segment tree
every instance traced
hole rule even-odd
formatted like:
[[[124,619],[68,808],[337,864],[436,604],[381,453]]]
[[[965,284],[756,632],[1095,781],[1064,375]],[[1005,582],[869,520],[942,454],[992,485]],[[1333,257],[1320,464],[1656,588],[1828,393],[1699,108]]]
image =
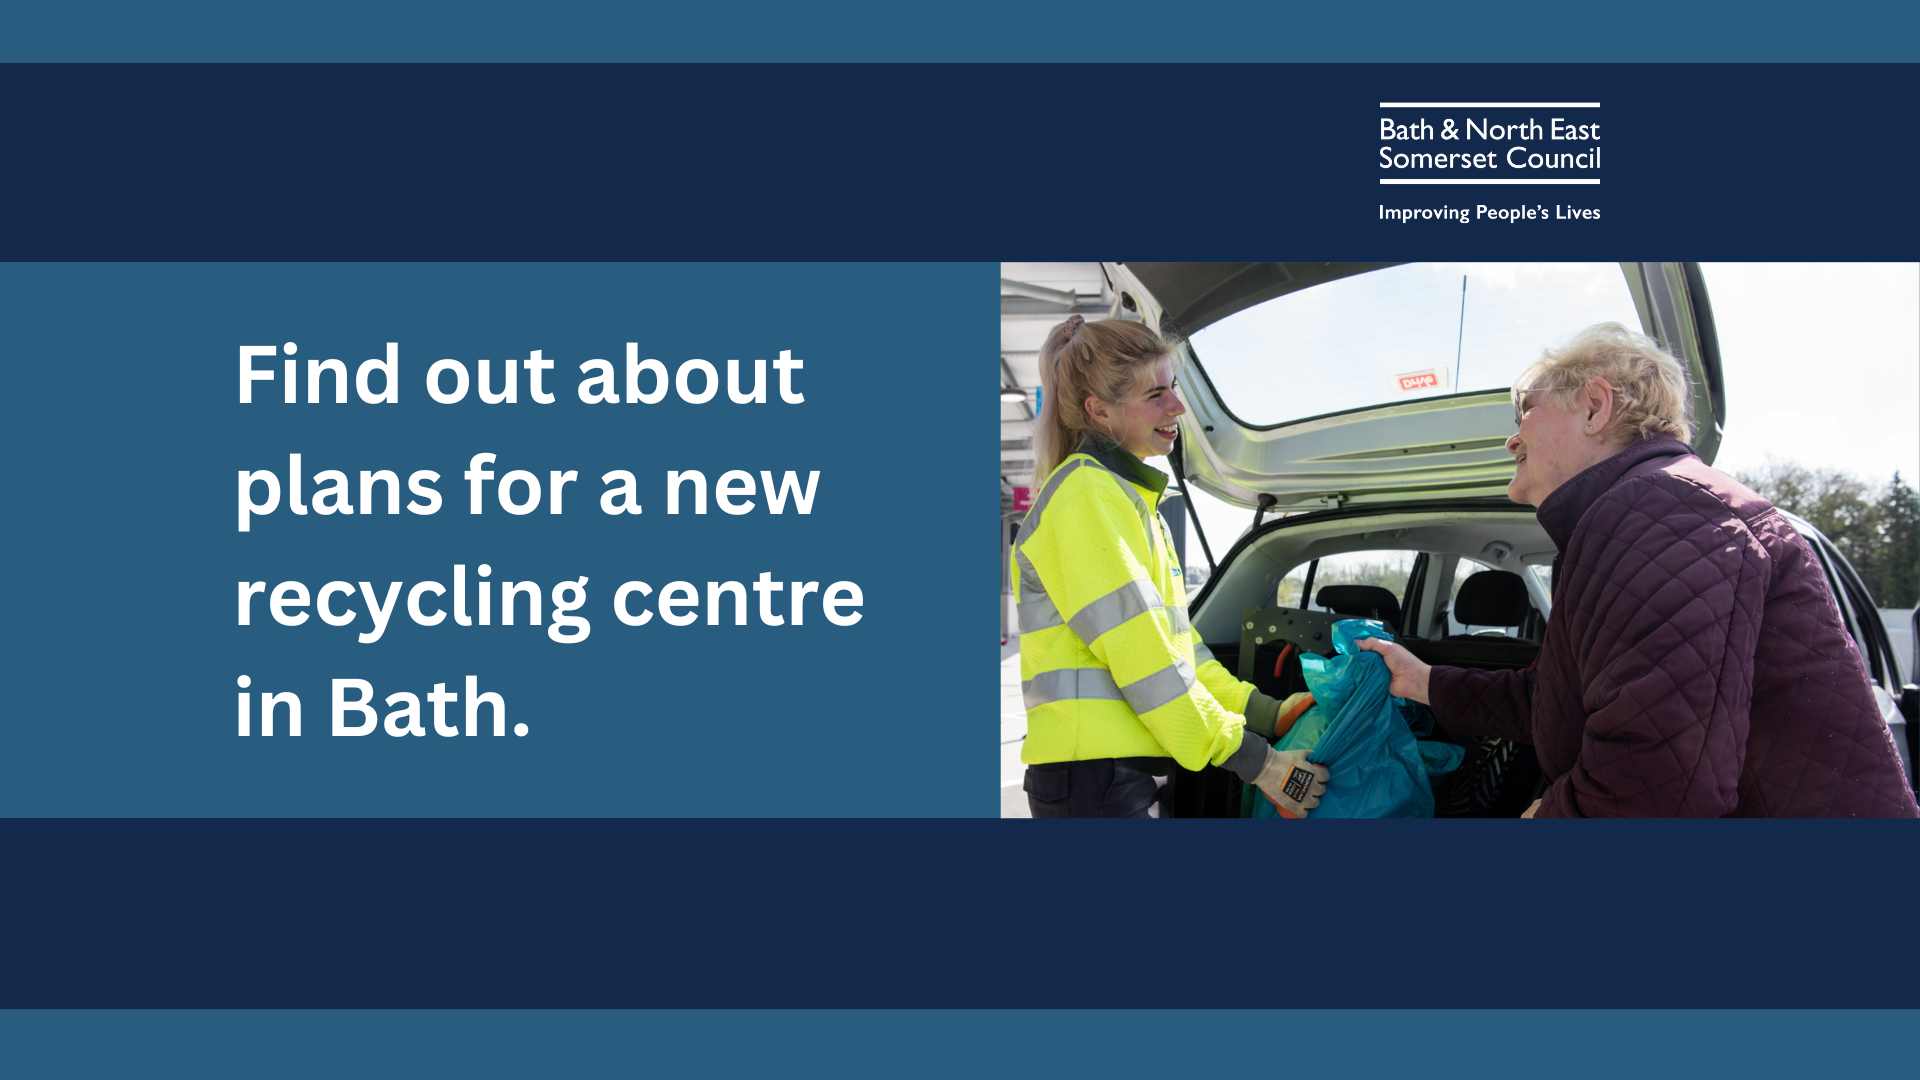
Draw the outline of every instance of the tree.
[[[1762,471],[1735,473],[1737,479],[1779,507],[1803,517],[1827,536],[1860,576],[1877,603],[1889,607],[1911,607],[1920,602],[1920,496],[1895,473],[1891,482],[1879,491],[1855,477],[1835,469],[1813,469],[1791,462],[1770,461]]]
[[[1314,579],[1315,595],[1323,586],[1351,584],[1381,586],[1393,593],[1397,599],[1403,599],[1415,553],[1394,551],[1364,551],[1327,556],[1319,560]],[[1305,585],[1306,566],[1302,565],[1291,571],[1278,586],[1276,603],[1280,606],[1302,607],[1301,592]]]
[[[1878,586],[1868,583],[1878,602],[1889,607],[1904,608],[1920,605],[1920,492],[1904,484],[1897,470],[1879,507],[1884,544],[1881,582]]]

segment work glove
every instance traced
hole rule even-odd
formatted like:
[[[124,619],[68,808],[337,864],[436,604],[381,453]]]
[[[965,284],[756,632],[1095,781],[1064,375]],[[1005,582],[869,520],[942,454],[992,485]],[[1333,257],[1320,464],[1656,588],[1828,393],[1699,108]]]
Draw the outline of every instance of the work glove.
[[[1284,817],[1303,817],[1318,804],[1325,791],[1329,775],[1327,767],[1307,761],[1308,751],[1279,751],[1269,748],[1265,762],[1255,782],[1262,794],[1275,804]]]

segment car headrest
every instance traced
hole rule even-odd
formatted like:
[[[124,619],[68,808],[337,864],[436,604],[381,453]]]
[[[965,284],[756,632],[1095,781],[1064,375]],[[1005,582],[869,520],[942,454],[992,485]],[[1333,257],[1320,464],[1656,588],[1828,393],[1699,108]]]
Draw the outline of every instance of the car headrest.
[[[1454,604],[1453,617],[1462,624],[1482,626],[1520,626],[1532,608],[1524,581],[1515,573],[1499,570],[1483,570],[1470,575],[1461,586]]]
[[[1384,622],[1393,632],[1398,633],[1401,614],[1400,603],[1391,592],[1383,587],[1362,585],[1331,585],[1319,589],[1315,601],[1321,606],[1340,615],[1359,618],[1374,619]]]

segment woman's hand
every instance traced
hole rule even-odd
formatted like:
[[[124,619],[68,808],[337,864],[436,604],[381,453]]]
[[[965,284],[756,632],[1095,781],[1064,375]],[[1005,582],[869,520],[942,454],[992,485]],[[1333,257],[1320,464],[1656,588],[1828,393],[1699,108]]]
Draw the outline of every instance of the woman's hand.
[[[1390,695],[1430,705],[1428,694],[1430,666],[1420,661],[1401,645],[1380,638],[1366,637],[1353,642],[1358,648],[1379,654],[1385,662],[1391,675]]]

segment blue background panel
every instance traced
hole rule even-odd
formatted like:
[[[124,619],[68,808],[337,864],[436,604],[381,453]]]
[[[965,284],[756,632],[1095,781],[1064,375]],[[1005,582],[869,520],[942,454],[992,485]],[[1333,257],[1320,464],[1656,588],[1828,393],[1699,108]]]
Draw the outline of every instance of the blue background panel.
[[[1079,8],[1042,8],[1015,0],[980,0],[961,6],[901,5],[883,0],[825,0],[800,6],[773,0],[734,0],[697,6],[622,3],[617,0],[550,0],[534,12],[507,0],[340,0],[336,3],[264,6],[239,0],[192,0],[160,7],[123,0],[90,0],[62,5],[13,5],[0,20],[0,61],[603,61],[1013,61],[1066,65],[1098,60],[1135,63],[1176,61],[1506,62],[1520,56],[1544,62],[1643,61],[1910,61],[1916,57],[1912,6],[1881,0],[1842,0],[1815,8],[1769,0],[1741,5],[1622,0],[1603,11],[1546,8],[1519,0],[1474,0],[1439,10],[1415,0],[1382,0],[1357,8],[1241,0],[1196,0],[1173,10],[1151,0],[1112,0],[1095,19]]]
[[[485,1012],[408,1011],[89,1013],[40,1011],[0,1014],[0,1034],[12,1063],[33,1076],[288,1077],[476,1077],[790,1074],[847,1076],[1048,1077],[1077,1074],[1120,1056],[1142,1075],[1272,1069],[1279,1058],[1305,1075],[1469,1077],[1549,1075],[1598,1080],[1620,1077],[1895,1075],[1910,1070],[1920,1019],[1910,1012],[1541,1011],[1537,1010],[1300,1010],[961,1012]]]
[[[936,318],[929,303],[991,311],[991,265],[16,265],[0,269],[0,335],[11,364],[1,437],[14,468],[8,722],[0,727],[0,815],[925,815],[993,813],[991,744],[951,734],[996,711],[992,586],[996,569],[991,384],[965,394],[995,344],[992,319]],[[503,698],[528,737],[426,737],[330,736],[331,679],[366,679],[377,696],[463,689],[468,675]],[[291,453],[300,453],[310,502],[320,469],[346,472],[357,503],[360,471],[439,472],[437,515],[375,514],[294,516],[285,504],[238,532],[237,473],[271,469],[285,488]],[[588,638],[563,645],[540,627],[501,624],[417,626],[404,612],[415,582],[452,584],[454,564],[464,565],[474,615],[481,563],[499,580],[539,581],[546,607],[555,582],[586,576]],[[305,583],[404,583],[383,638],[359,643],[371,620],[360,597],[336,598],[333,609],[360,612],[351,626],[279,625],[256,595],[249,626],[237,626],[237,581]],[[766,511],[667,514],[665,474],[699,469],[711,486],[734,470],[820,473],[811,515]],[[723,387],[709,403],[583,404],[581,362],[605,357],[623,377],[626,341],[674,371],[688,358],[711,359]],[[779,581],[856,582],[864,595],[857,625],[831,625],[811,595],[804,625],[763,626],[754,592],[742,627],[724,596],[721,626],[707,625],[706,582],[753,582],[764,571]],[[462,475],[475,453],[495,453],[492,472],[577,470],[560,513],[506,514],[489,483],[477,517]],[[400,402],[334,404],[330,375],[320,404],[306,401],[306,359],[381,357],[399,342]],[[612,613],[615,588],[629,580],[694,583],[701,596],[695,625],[625,627]],[[475,361],[488,357],[497,388],[505,361],[539,349],[551,360],[552,404],[535,404],[523,373],[518,403],[482,404]],[[256,732],[261,692],[295,691],[303,701],[303,735],[237,738],[236,679],[248,675]],[[296,343],[301,401],[285,405],[276,357],[254,363],[279,374],[239,404],[239,346]],[[476,384],[458,405],[430,400],[424,376],[439,358],[462,359]],[[767,361],[767,403],[733,404],[725,387],[729,358]],[[617,468],[637,475],[642,514],[601,513],[602,474]],[[783,403],[773,362],[784,349],[805,362],[792,380],[805,402]]]

